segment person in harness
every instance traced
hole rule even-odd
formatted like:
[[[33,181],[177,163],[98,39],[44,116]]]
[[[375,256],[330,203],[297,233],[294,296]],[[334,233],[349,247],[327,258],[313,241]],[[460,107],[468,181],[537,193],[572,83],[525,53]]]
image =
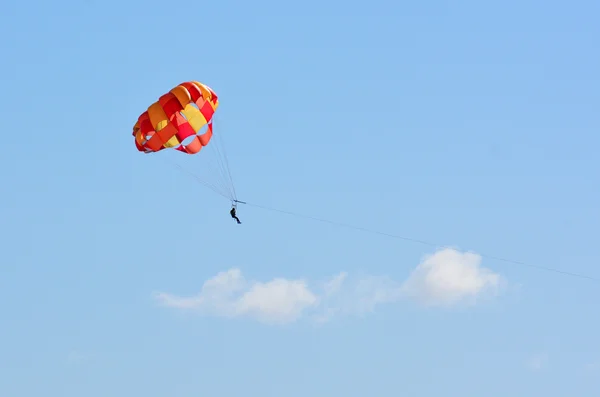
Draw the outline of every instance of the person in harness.
[[[232,218],[236,220],[238,224],[241,224],[241,222],[237,216],[236,214],[236,210],[235,206],[233,206],[230,211],[230,214]]]

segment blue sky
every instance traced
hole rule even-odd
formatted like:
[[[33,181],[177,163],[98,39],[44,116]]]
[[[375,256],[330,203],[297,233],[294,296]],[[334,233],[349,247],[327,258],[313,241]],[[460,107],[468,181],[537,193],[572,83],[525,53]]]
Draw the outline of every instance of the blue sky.
[[[0,395],[13,397],[180,396],[507,396],[597,396],[600,391],[599,283],[490,259],[497,256],[600,278],[598,264],[600,105],[599,4],[590,0],[569,3],[533,1],[477,2],[271,2],[109,2],[12,2],[2,5],[0,80],[4,141],[0,172],[3,185],[1,213],[3,256],[0,278]],[[200,80],[221,96],[215,133],[222,132],[238,197],[251,203],[422,240],[430,246],[339,227],[250,206],[239,206],[240,226],[228,218],[229,203],[162,160],[173,160],[197,175],[205,172],[202,157],[173,153],[144,155],[136,151],[130,131],[139,114],[163,93],[185,80]]]

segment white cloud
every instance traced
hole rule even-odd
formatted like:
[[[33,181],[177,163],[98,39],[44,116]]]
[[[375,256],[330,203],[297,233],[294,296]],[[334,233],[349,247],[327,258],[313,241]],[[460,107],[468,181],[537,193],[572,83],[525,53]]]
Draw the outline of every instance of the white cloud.
[[[374,311],[377,306],[407,298],[413,298],[425,304],[449,306],[466,301],[474,302],[475,298],[489,291],[496,290],[501,282],[500,276],[480,266],[481,257],[473,253],[462,253],[456,250],[447,248],[425,257],[404,283],[399,282],[384,276],[371,276],[352,278],[344,271],[312,287],[303,279],[291,280],[283,278],[276,278],[268,282],[250,281],[246,280],[239,269],[231,269],[220,273],[205,282],[197,296],[181,297],[166,293],[155,294],[157,298],[164,306],[196,311],[206,314],[228,317],[249,316],[267,323],[291,323],[309,313],[320,323],[336,315],[362,315]]]
[[[305,282],[301,280],[288,280],[280,278],[266,283],[254,283],[248,292],[242,295],[236,303],[236,309],[238,313],[243,313],[252,314],[266,321],[285,322],[293,321],[299,318],[304,310],[318,303],[318,299],[308,288]]]
[[[226,272],[222,272],[204,283],[200,293],[191,297],[180,297],[165,293],[159,293],[155,296],[163,305],[183,309],[197,310],[210,314],[230,317],[247,315],[255,317],[262,321],[270,323],[283,323],[293,321],[300,317],[305,309],[318,304],[318,297],[309,290],[305,281],[301,280],[290,280],[278,278],[266,283],[246,281],[239,269],[231,269]]]
[[[470,252],[462,253],[452,248],[445,248],[425,257],[412,273],[403,286],[404,293],[428,305],[451,305],[468,301],[473,303],[476,298],[489,292],[496,292],[502,283],[502,277],[488,269],[481,267],[481,256]]]

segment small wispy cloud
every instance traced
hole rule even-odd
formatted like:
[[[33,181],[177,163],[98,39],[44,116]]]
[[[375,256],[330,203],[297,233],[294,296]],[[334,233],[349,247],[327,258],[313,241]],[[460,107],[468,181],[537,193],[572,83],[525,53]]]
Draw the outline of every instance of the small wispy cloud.
[[[317,322],[325,322],[338,315],[357,315],[361,316],[374,311],[377,306],[398,301],[402,298],[402,284],[388,277],[382,276],[374,276],[350,277],[347,273],[343,272],[334,276],[330,280],[325,283],[324,291],[320,299],[319,305],[316,312],[313,317]]]
[[[373,311],[377,306],[413,298],[416,302],[428,305],[451,306],[466,303],[474,304],[480,296],[498,291],[502,278],[488,269],[481,267],[481,257],[474,253],[463,253],[451,248],[445,248],[425,257],[404,282],[399,282],[385,276],[369,276],[352,278],[344,271],[323,282],[309,284],[306,280],[278,278],[265,282],[247,280],[239,269],[235,268],[220,273],[203,283],[199,293],[193,296],[184,297],[162,292],[154,295],[162,305],[183,310],[193,310],[204,314],[228,317],[249,316],[266,323],[288,323],[293,322],[308,314],[318,322],[326,321],[337,315],[363,315]]]

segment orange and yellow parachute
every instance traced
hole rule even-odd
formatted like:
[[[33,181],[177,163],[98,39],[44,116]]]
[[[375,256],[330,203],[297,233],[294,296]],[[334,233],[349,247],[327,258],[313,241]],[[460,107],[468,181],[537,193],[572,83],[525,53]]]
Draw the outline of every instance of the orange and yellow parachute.
[[[195,81],[188,81],[180,84],[169,91],[148,107],[139,117],[133,128],[132,134],[135,138],[135,143],[138,150],[146,153],[157,152],[167,148],[172,148],[188,154],[195,154],[208,144],[212,137],[212,117],[219,105],[216,93],[209,87],[202,83]],[[195,136],[189,144],[183,145],[183,141],[191,136]],[[198,132],[207,124],[207,130],[199,136]]]
[[[146,153],[154,153],[170,148],[189,154],[196,154],[201,151],[206,154],[197,158],[196,167],[202,161],[209,163],[200,176],[194,174],[195,179],[219,194],[229,199],[234,203],[238,202],[233,184],[226,154],[219,134],[213,135],[213,116],[219,105],[217,94],[208,86],[197,81],[188,81],[180,84],[170,90],[149,106],[139,117],[133,128],[132,134],[138,151]],[[180,165],[176,166],[181,169]]]

